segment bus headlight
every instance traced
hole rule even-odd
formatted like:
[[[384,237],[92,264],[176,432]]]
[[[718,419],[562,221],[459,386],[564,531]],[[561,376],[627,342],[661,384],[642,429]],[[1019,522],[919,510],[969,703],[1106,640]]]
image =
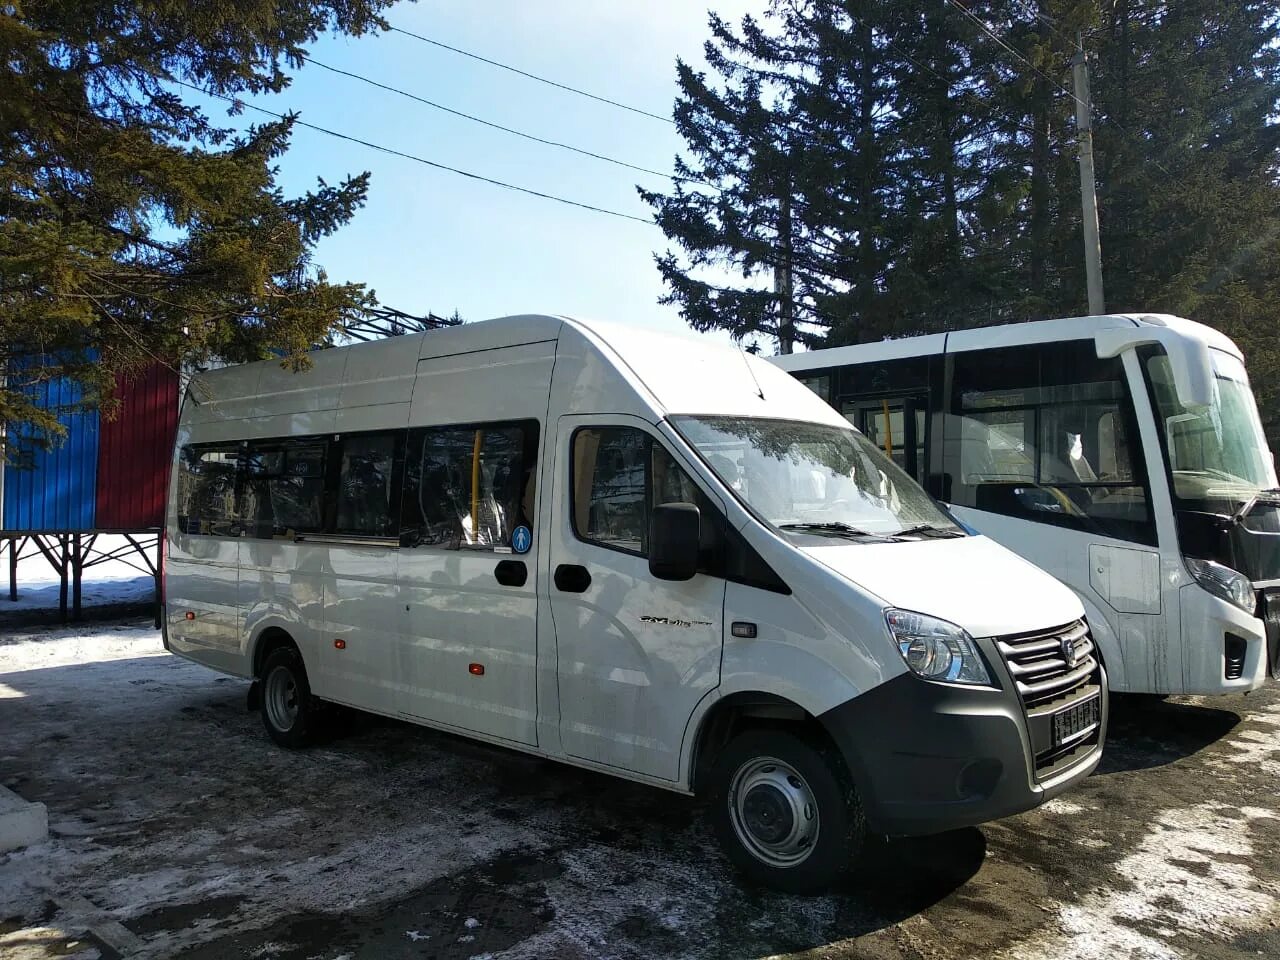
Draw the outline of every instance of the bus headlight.
[[[1251,583],[1244,575],[1231,568],[1217,562],[1189,557],[1183,557],[1188,569],[1199,583],[1212,593],[1236,605],[1251,615],[1255,613],[1257,604],[1256,595]]]
[[[886,624],[900,653],[910,670],[922,678],[935,681],[987,685],[991,683],[987,669],[970,636],[959,626],[940,619],[908,611],[891,609],[885,612]]]

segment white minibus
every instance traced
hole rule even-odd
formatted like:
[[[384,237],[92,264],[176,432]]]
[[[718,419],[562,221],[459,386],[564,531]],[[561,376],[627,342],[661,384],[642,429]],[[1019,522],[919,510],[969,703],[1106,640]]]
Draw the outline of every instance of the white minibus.
[[[1107,722],[1106,683],[1078,597],[1057,581],[986,537],[966,534],[918,485],[810,390],[766,361],[699,341],[546,316],[519,316],[314,353],[305,373],[265,361],[196,375],[185,394],[173,463],[164,580],[166,648],[253,683],[250,698],[277,744],[303,746],[339,703],[684,793],[707,792],[718,833],[731,859],[754,880],[794,892],[821,888],[853,862],[865,832],[929,833],[1025,811],[1084,777],[1097,765]]]
[[[834,406],[966,524],[1022,555],[1069,585],[1082,601],[1114,691],[1156,694],[1217,694],[1250,691],[1280,672],[1280,501],[1275,470],[1239,350],[1231,340],[1207,326],[1176,317],[1146,314],[1087,317],[1015,324],[822,350],[774,359]]]

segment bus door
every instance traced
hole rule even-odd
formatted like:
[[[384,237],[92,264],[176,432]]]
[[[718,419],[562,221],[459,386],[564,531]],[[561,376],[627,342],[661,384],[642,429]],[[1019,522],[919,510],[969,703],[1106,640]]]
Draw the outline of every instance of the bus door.
[[[400,594],[406,620],[394,666],[400,691],[401,710],[409,715],[490,736],[528,744],[536,744],[536,565],[531,555],[539,425],[536,420],[508,420],[473,424],[410,428],[407,442],[399,559]]]
[[[920,483],[925,485],[927,416],[927,394],[914,394],[845,400],[841,406],[841,411],[851,424],[866,436],[901,468]]]

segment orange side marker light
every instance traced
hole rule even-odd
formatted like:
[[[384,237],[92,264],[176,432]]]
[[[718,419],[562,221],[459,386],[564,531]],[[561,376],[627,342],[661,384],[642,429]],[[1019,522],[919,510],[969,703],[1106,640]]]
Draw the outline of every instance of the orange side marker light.
[[[346,648],[346,641],[340,638],[334,640],[334,647],[337,649],[342,650]]]
[[[190,610],[185,612],[185,619],[190,621],[195,619],[195,612]]]
[[[471,662],[468,667],[468,671],[471,675],[478,676],[483,676],[485,673],[485,668],[483,664],[476,662]]]

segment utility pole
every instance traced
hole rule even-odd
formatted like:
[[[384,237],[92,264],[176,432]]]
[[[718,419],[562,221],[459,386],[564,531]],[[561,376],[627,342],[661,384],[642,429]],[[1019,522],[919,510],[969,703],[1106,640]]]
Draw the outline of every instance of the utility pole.
[[[789,174],[784,177],[779,199],[779,213],[778,232],[780,241],[778,261],[775,265],[775,292],[779,302],[778,342],[780,355],[793,353],[794,333],[794,309],[792,265],[791,179]]]
[[[1083,231],[1089,313],[1093,315],[1105,314],[1101,260],[1100,235],[1095,183],[1090,93],[1086,58],[1083,45],[1082,33],[1077,34],[1077,52],[1073,60],[1073,66],[1082,204]]]

